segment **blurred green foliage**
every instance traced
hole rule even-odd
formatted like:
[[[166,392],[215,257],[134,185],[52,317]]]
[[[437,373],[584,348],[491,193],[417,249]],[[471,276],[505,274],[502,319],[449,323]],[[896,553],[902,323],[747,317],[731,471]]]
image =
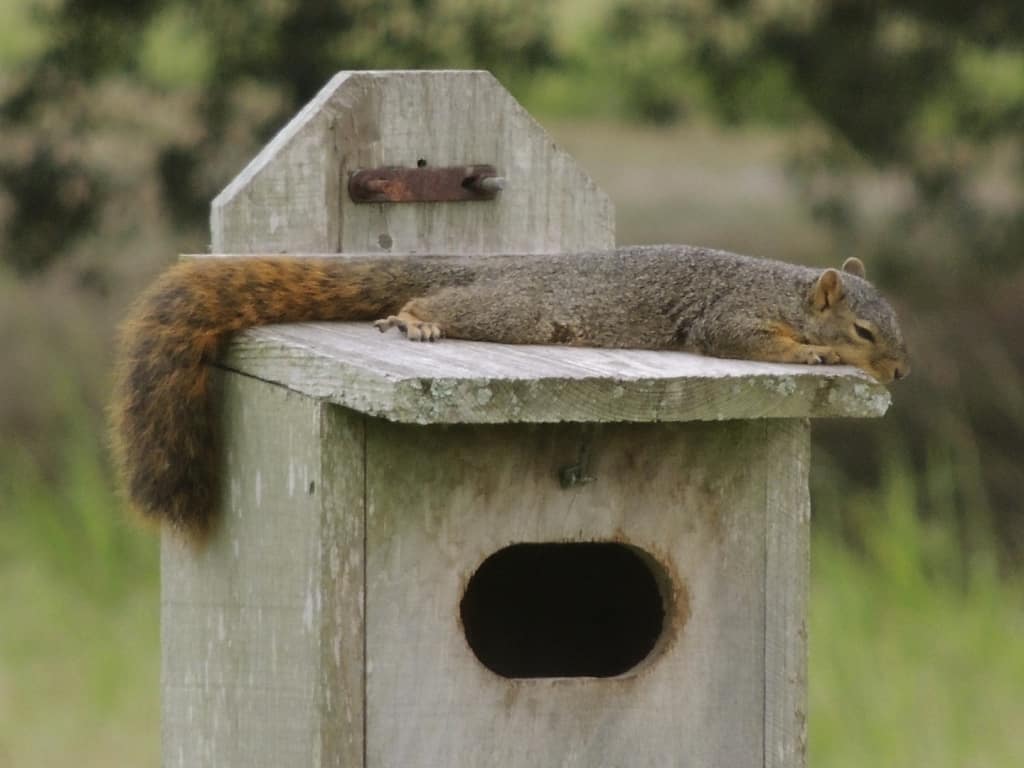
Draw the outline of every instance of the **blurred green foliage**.
[[[673,238],[716,245],[824,265],[858,254],[901,311],[914,358],[914,374],[894,389],[894,407],[884,421],[816,424],[813,487],[816,537],[812,604],[811,757],[815,765],[1012,765],[1024,756],[1016,695],[1024,681],[1020,563],[1024,550],[1024,345],[1017,339],[1024,313],[1024,5],[1015,0],[560,0],[199,0],[8,0],[0,6],[0,339],[7,360],[0,393],[0,578],[26,601],[0,601],[0,647],[0,764],[49,764],[86,742],[77,765],[156,762],[156,546],[116,512],[101,435],[113,323],[139,288],[178,252],[205,250],[208,201],[337,69],[470,66],[490,69],[540,118],[656,127],[608,128],[588,163],[614,193],[627,241]],[[765,181],[765,143],[787,143],[788,190]],[[608,152],[643,141],[650,157],[629,167]],[[582,143],[600,133],[591,122],[577,122],[564,138]],[[125,747],[122,718],[140,743]]]
[[[19,72],[5,79],[0,114],[17,145],[1,159],[0,181],[14,209],[5,217],[6,260],[23,274],[43,269],[93,226],[107,199],[105,169],[81,147],[109,128],[88,108],[109,80],[118,79],[146,92],[189,91],[193,129],[162,138],[154,162],[161,181],[161,202],[183,225],[198,226],[225,175],[216,158],[237,142],[259,146],[338,69],[472,66],[490,69],[517,94],[549,113],[668,123],[707,114],[727,124],[759,122],[780,126],[813,125],[820,133],[795,162],[810,204],[854,247],[865,247],[864,204],[844,180],[863,167],[904,172],[912,191],[886,214],[894,226],[912,227],[948,214],[953,245],[992,266],[1017,265],[1023,214],[1019,198],[994,207],[989,199],[978,200],[971,183],[990,168],[978,160],[996,143],[1019,144],[1024,114],[1024,12],[1015,0],[991,0],[967,5],[950,0],[839,0],[799,3],[758,0],[603,0],[588,7],[579,2],[439,0],[294,0],[286,2],[59,0],[43,3],[18,0],[6,12],[25,31],[6,56]],[[1015,188],[1024,169],[1017,151],[1008,170]],[[246,94],[263,103],[261,113],[253,116]],[[887,275],[898,281],[908,271],[895,264]],[[254,121],[240,137],[238,123]]]
[[[26,56],[20,76],[9,82],[0,115],[21,146],[0,160],[0,186],[6,189],[12,209],[5,228],[7,262],[24,275],[44,268],[94,225],[98,209],[111,205],[103,164],[89,161],[87,144],[105,131],[104,121],[93,113],[93,101],[111,79],[127,80],[133,89],[151,92],[185,89],[193,94],[188,107],[196,127],[186,135],[167,136],[157,149],[154,171],[161,181],[161,203],[180,226],[199,226],[228,172],[219,161],[225,148],[241,140],[246,151],[264,142],[339,69],[379,69],[472,66],[486,68],[513,86],[557,61],[543,0],[501,0],[485,3],[460,0],[302,0],[295,2],[183,1],[63,0],[35,7],[49,34],[49,44]],[[254,116],[247,95],[270,107]],[[241,137],[237,134],[242,123],[251,123]],[[47,119],[55,107],[62,119]]]

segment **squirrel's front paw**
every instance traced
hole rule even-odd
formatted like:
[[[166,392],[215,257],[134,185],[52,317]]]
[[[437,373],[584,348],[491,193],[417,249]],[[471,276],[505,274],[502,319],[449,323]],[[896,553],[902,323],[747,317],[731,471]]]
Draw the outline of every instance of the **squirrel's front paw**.
[[[401,313],[374,322],[374,326],[383,333],[395,326],[411,341],[436,341],[443,337],[442,329],[438,324],[422,321],[416,318]]]
[[[829,347],[821,346],[803,345],[799,352],[797,362],[802,362],[806,364],[815,365],[823,364],[832,365],[839,364],[841,361],[840,357],[834,350]]]

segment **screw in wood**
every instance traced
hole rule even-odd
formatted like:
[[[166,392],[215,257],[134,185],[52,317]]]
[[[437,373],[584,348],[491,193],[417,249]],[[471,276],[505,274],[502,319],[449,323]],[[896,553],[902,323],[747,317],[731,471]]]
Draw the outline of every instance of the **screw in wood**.
[[[506,185],[506,181],[504,177],[496,176],[485,176],[475,178],[472,183],[472,187],[482,192],[493,193],[497,193],[503,190]]]

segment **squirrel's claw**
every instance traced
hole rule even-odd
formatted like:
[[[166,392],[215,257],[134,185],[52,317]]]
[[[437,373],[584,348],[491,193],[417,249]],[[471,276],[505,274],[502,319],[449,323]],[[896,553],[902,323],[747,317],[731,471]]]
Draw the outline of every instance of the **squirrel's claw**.
[[[374,321],[373,324],[381,333],[386,333],[390,328],[398,326],[400,330],[404,330],[400,321],[396,316],[391,316]]]
[[[400,328],[405,334],[410,341],[428,341],[432,342],[440,339],[443,335],[440,326],[434,323],[424,322],[415,322],[413,323],[407,323],[404,327]]]
[[[408,317],[403,317],[401,314],[397,316],[393,315],[386,318],[375,321],[374,325],[380,332],[385,332],[395,326],[411,341],[435,341],[440,339],[444,336],[441,327],[435,323],[426,322]]]
[[[806,353],[802,362],[812,365],[818,365],[822,364],[829,365],[833,365],[841,363],[840,357],[833,349],[826,347],[808,345],[802,350]]]

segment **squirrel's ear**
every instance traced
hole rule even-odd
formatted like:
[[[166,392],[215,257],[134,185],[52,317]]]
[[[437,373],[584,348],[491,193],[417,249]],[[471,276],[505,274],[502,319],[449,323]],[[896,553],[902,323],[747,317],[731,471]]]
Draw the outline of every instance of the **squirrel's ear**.
[[[813,291],[812,300],[815,308],[820,311],[834,306],[842,300],[844,296],[842,280],[839,271],[830,268],[823,271],[816,282]]]
[[[844,262],[842,266],[842,271],[856,276],[862,278],[866,278],[866,271],[864,263],[858,257],[849,257]]]

